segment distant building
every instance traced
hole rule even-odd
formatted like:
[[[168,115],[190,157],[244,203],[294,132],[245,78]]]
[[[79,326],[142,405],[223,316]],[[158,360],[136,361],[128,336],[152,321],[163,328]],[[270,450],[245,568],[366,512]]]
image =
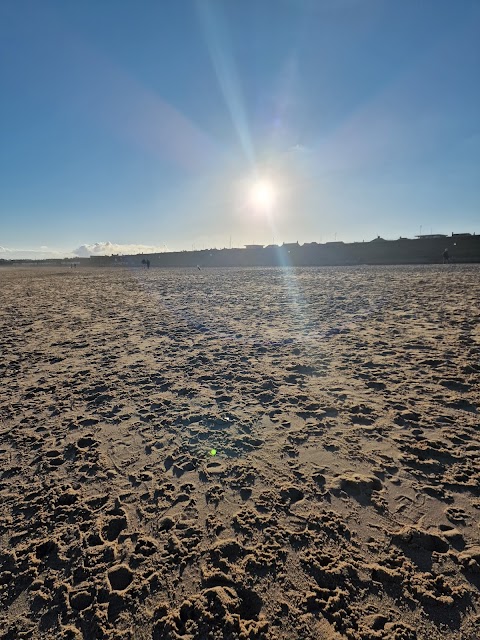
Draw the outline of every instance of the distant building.
[[[415,237],[418,239],[430,239],[447,238],[448,236],[444,234],[425,234],[421,235],[416,235]]]
[[[244,246],[246,249],[253,250],[263,249],[264,247],[264,245],[258,244],[248,244]]]

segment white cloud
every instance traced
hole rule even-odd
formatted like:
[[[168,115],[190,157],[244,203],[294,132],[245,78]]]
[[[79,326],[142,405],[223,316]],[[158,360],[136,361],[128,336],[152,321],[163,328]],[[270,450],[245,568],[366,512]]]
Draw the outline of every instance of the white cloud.
[[[99,242],[92,244],[86,244],[82,245],[73,251],[73,255],[80,257],[88,257],[92,255],[129,255],[155,253],[163,252],[167,250],[167,246],[157,246],[138,244],[119,244],[108,242]]]
[[[87,258],[92,255],[132,255],[144,253],[144,254],[164,252],[169,250],[166,245],[160,246],[137,244],[118,244],[107,241],[108,242],[98,242],[91,244],[85,244],[73,250],[64,250],[54,249],[44,245],[36,248],[12,248],[0,246],[0,259],[13,260],[26,259],[30,260],[59,259],[81,257]]]
[[[42,246],[39,248],[11,248],[0,246],[0,259],[13,260],[26,259],[30,260],[55,259],[60,259],[75,256],[69,251],[59,250],[50,248],[46,246]]]

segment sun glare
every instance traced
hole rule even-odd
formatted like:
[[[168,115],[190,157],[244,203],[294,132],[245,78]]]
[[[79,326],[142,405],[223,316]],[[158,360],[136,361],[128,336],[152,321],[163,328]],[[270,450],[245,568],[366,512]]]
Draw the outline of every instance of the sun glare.
[[[275,190],[273,185],[268,179],[259,179],[252,184],[250,191],[250,203],[256,210],[261,212],[270,211],[275,202]]]

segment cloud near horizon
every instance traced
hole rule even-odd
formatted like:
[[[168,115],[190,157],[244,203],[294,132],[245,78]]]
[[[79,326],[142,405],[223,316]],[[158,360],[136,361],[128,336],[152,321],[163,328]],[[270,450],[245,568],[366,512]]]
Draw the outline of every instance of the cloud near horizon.
[[[44,246],[37,248],[30,249],[20,248],[11,248],[0,246],[0,259],[11,260],[30,260],[55,259],[69,258],[74,257],[71,251],[65,251],[54,249]]]
[[[168,250],[167,245],[159,246],[155,246],[139,244],[119,244],[108,242],[99,242],[92,244],[85,244],[73,250],[73,255],[79,257],[89,257],[92,255],[127,255],[144,254],[164,252]]]
[[[15,248],[0,246],[0,259],[9,260],[37,260],[74,258],[78,257],[87,258],[93,255],[132,255],[164,252],[169,250],[166,245],[161,246],[157,246],[138,244],[118,244],[107,241],[105,242],[98,242],[91,244],[85,244],[73,250],[61,250],[48,247],[43,245],[35,248]]]

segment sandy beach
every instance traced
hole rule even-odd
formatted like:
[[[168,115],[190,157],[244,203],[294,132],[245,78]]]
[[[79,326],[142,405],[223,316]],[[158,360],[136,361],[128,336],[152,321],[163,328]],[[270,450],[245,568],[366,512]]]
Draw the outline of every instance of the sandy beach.
[[[477,640],[480,636],[480,266],[440,265],[408,267],[168,270],[8,268],[0,269],[0,639],[5,640],[262,640]]]

